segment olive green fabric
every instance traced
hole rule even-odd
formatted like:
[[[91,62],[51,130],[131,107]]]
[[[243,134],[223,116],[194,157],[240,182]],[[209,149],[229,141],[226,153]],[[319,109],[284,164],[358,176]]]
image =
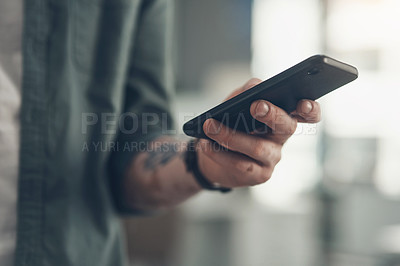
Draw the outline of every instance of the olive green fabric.
[[[150,113],[169,118],[166,128],[171,127],[168,102],[169,94],[168,33],[167,0],[25,0],[24,13],[23,56],[24,60],[22,93],[20,166],[18,200],[18,233],[15,265],[20,266],[113,266],[126,265],[124,250],[123,232],[118,215],[141,213],[126,207],[120,190],[124,171],[138,149],[122,149],[128,144],[147,141],[161,134],[164,126],[160,122],[147,126],[141,122],[141,114]],[[135,132],[121,132],[118,120],[125,113],[136,115],[139,120],[134,123],[128,118],[124,128],[139,125]]]

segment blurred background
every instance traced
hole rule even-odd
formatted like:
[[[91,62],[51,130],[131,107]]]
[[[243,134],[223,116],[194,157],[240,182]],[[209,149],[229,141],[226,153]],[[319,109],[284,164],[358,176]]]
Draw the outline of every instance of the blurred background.
[[[284,148],[283,157],[270,182],[250,189],[237,189],[228,195],[206,192],[202,193],[173,211],[154,217],[142,217],[126,220],[128,249],[133,266],[226,266],[290,265],[303,266],[341,266],[370,265],[389,266],[400,265],[400,110],[400,1],[385,0],[174,0],[175,33],[176,115],[180,128],[185,121],[219,103],[231,92],[253,76],[266,79],[312,55],[323,53],[358,67],[360,75],[357,80],[319,100],[323,109],[323,122],[317,125],[299,125],[297,131]]]

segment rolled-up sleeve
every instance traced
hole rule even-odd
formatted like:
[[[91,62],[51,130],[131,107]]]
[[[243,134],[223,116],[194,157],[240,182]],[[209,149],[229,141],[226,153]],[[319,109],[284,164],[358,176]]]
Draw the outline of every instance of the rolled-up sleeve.
[[[111,154],[110,165],[111,188],[115,201],[116,209],[123,214],[141,214],[140,211],[130,209],[126,204],[122,190],[127,168],[138,153],[146,150],[147,143],[169,132],[173,127],[173,121],[171,113],[170,100],[173,95],[173,82],[171,52],[172,27],[171,6],[172,1],[166,0],[143,1],[138,18],[136,30],[134,37],[129,68],[127,74],[123,114],[121,114],[123,124],[120,128],[117,140],[119,149]]]

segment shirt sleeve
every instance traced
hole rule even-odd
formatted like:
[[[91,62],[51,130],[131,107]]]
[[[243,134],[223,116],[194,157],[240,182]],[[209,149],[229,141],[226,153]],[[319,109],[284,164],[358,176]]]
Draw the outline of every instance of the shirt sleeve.
[[[111,187],[117,211],[122,214],[142,214],[137,210],[132,210],[126,204],[122,189],[127,168],[138,153],[146,150],[147,143],[169,132],[173,127],[173,122],[170,105],[170,99],[172,95],[172,89],[171,40],[172,36],[171,5],[171,0],[144,0],[139,11],[138,21],[132,49],[126,84],[124,110],[120,121],[123,121],[117,140],[118,146],[118,151],[112,153],[109,166],[111,182]]]

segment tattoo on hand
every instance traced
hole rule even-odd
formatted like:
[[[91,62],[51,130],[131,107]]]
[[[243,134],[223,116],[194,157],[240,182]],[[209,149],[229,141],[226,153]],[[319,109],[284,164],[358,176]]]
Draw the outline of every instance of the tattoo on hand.
[[[156,143],[152,149],[147,152],[148,156],[145,161],[145,165],[144,165],[147,170],[153,170],[159,166],[163,166],[165,165],[180,154],[179,143],[173,143],[168,142],[164,143]]]

